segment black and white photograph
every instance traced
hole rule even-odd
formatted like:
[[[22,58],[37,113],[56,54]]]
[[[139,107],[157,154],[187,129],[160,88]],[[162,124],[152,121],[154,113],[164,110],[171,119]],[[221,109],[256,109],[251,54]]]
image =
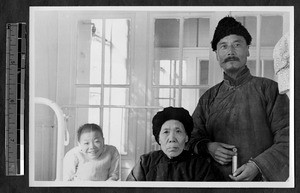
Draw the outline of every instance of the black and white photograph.
[[[29,187],[142,187],[225,188],[229,187],[272,188],[295,188],[294,128],[294,6],[237,6],[145,7],[50,6],[29,6]]]

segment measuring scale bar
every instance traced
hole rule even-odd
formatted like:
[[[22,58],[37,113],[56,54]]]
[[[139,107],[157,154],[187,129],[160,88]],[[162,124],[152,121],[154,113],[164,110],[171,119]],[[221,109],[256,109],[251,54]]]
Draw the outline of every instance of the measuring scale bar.
[[[24,113],[25,83],[25,75],[26,41],[26,23],[10,23],[6,25],[6,33],[7,31],[6,40],[6,79],[5,122],[5,147],[6,175],[9,176],[20,175],[24,175]]]

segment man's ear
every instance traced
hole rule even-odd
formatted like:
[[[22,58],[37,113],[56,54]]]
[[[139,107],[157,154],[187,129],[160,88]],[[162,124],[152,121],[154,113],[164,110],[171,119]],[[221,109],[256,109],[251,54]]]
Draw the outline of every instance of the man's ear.
[[[81,147],[80,142],[77,142],[78,147],[80,147],[80,151],[82,152],[83,151]]]
[[[247,52],[247,57],[251,56],[250,55],[249,49],[249,45],[246,47],[248,47]]]
[[[217,51],[213,51],[215,52],[217,61],[219,61],[219,57],[218,56]]]
[[[189,138],[188,135],[186,135],[185,140],[185,142],[188,142]]]

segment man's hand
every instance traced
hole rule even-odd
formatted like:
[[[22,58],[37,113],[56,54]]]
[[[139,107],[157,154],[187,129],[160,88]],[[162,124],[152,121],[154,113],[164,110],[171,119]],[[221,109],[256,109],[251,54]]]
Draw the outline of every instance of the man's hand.
[[[207,145],[208,150],[210,154],[216,162],[220,163],[222,165],[226,165],[232,161],[232,156],[236,154],[231,150],[236,146],[223,143],[217,142],[209,142]]]
[[[254,163],[250,162],[247,163],[243,165],[234,172],[233,175],[229,175],[230,178],[235,181],[252,181],[256,176],[259,172],[258,168],[257,167]]]

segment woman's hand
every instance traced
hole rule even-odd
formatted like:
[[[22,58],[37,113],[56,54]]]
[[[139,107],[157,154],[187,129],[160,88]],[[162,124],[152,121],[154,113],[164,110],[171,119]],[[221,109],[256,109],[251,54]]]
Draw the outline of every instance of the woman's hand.
[[[236,146],[223,143],[217,142],[209,142],[207,145],[208,150],[210,154],[216,162],[217,162],[222,165],[226,165],[232,161],[232,156],[235,155],[235,152],[232,151],[233,147],[234,149],[235,147]]]

